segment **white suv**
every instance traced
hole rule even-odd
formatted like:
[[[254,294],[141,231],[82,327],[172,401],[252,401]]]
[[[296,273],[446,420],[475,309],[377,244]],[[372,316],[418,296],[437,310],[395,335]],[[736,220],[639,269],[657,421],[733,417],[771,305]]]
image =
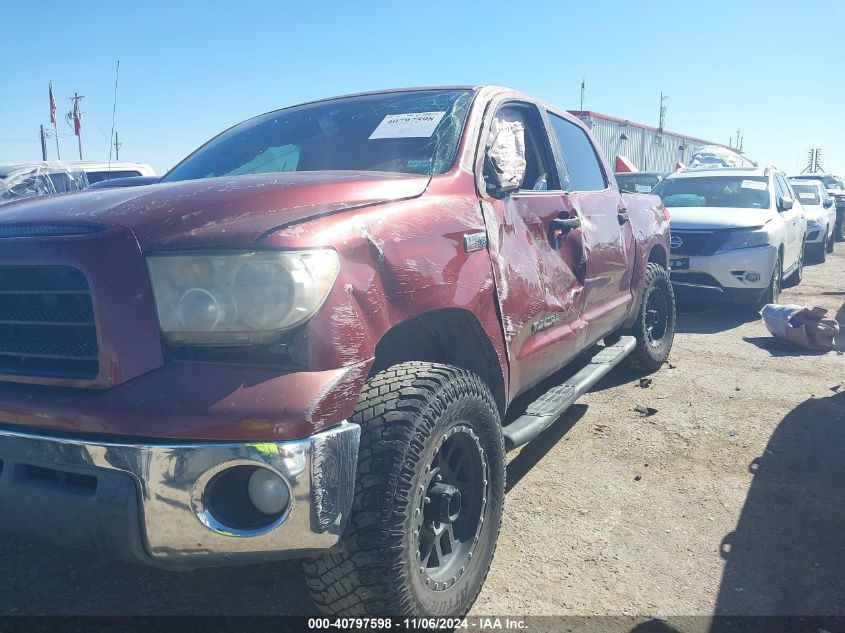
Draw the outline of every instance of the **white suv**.
[[[760,306],[777,301],[784,279],[796,284],[801,281],[804,259],[806,223],[805,213],[783,173],[771,167],[761,167],[682,170],[669,175],[655,187],[652,193],[660,196],[671,215],[671,280],[678,290],[690,289],[708,294],[715,299]]]

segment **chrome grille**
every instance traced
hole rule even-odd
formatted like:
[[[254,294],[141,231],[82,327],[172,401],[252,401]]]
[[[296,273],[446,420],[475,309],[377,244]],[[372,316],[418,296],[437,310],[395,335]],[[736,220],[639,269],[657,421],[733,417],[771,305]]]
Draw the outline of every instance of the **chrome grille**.
[[[0,374],[4,374],[91,379],[97,376],[99,368],[96,330],[89,286],[82,272],[75,268],[63,266],[0,266]]]
[[[724,242],[727,236],[727,232],[723,230],[709,231],[693,231],[671,230],[671,234],[672,238],[680,238],[681,242],[680,246],[673,246],[671,250],[672,255],[711,255],[717,252]]]

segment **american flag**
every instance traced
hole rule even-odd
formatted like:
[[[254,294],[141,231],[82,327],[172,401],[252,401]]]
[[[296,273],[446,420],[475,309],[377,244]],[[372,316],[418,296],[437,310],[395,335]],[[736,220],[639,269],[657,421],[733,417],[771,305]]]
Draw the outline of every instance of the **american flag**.
[[[49,88],[50,110],[50,117],[51,123],[56,123],[56,105],[53,92],[53,84],[50,80]]]

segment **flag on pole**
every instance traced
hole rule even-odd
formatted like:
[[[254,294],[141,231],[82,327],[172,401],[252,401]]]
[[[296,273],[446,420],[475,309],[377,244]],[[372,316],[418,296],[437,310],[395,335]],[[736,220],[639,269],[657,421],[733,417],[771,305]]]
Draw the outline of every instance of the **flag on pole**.
[[[80,136],[81,126],[81,113],[79,107],[79,99],[75,97],[74,102],[73,116],[74,126],[74,132],[76,136]]]
[[[53,92],[53,83],[54,82],[50,81],[49,86],[50,113],[50,117],[51,123],[56,123],[56,105]]]

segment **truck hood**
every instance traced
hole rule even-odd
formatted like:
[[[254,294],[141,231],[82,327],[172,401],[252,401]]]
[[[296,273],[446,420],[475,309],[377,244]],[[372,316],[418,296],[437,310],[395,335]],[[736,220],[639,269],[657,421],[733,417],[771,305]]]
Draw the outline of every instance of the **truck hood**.
[[[675,229],[700,230],[708,230],[755,227],[764,225],[775,217],[773,210],[768,209],[718,207],[669,207],[670,219],[670,226]]]
[[[86,223],[107,226],[127,226],[134,232],[143,251],[187,248],[250,247],[262,236],[276,228],[344,210],[417,197],[424,192],[430,180],[428,176],[373,172],[294,172],[225,177],[166,183],[138,187],[87,191],[29,199],[0,206],[0,224],[24,224]]]

